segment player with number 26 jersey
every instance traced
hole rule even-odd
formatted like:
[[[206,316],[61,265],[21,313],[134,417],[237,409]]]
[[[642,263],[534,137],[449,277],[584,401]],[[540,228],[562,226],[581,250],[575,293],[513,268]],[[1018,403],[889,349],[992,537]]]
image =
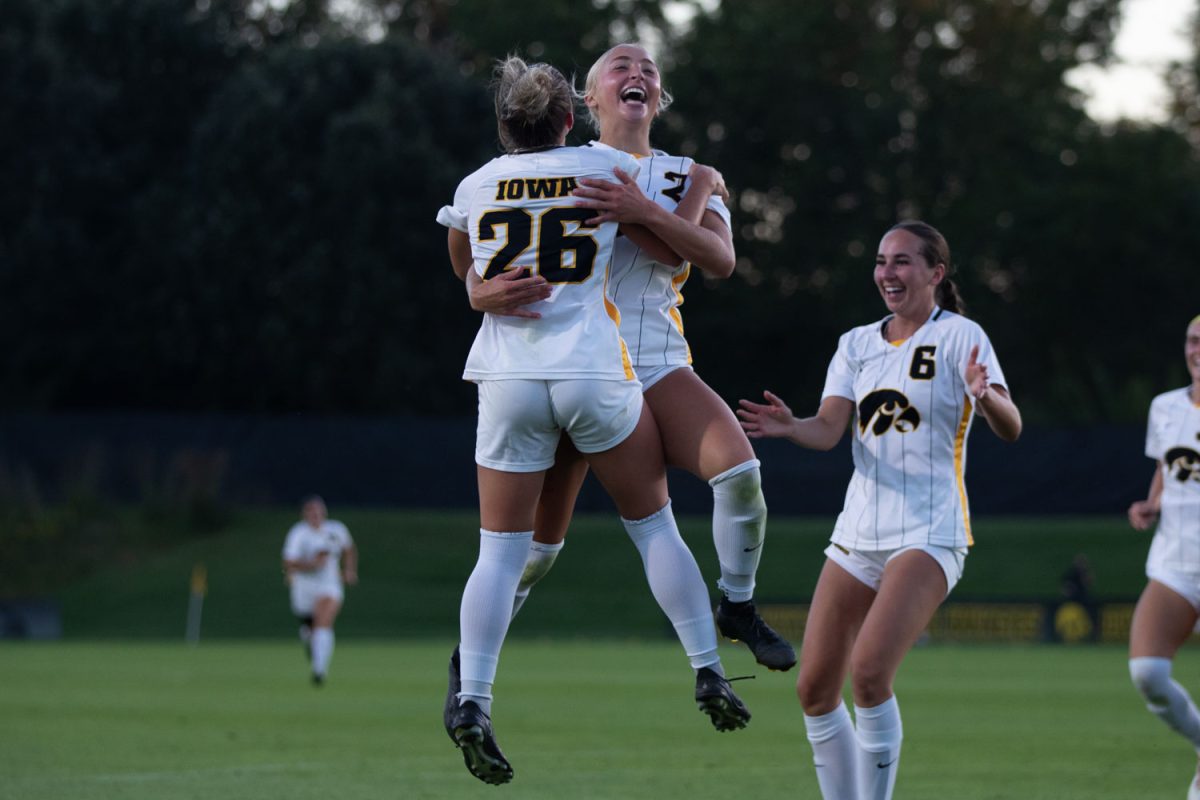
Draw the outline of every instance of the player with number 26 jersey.
[[[978,361],[986,366],[992,385],[1008,386],[987,335],[976,322],[935,306],[930,318],[912,337],[900,342],[889,342],[882,336],[888,319],[855,328],[843,335],[828,370],[822,398],[839,395],[855,403],[852,447],[854,471],[831,541],[851,550],[890,550],[919,543],[962,548],[972,543],[964,479],[968,437],[975,410],[967,391],[964,369],[972,348],[979,346]]]
[[[460,182],[452,205],[441,208],[437,221],[470,235],[475,271],[486,280],[508,270],[525,268],[544,277],[552,286],[550,297],[529,307],[542,316],[536,321],[486,313],[467,360],[463,379],[523,378],[532,379],[633,379],[633,372],[618,330],[620,315],[605,293],[618,225],[588,226],[593,210],[576,207],[571,193],[580,177],[614,181],[614,167],[636,176],[640,167],[632,156],[614,149],[564,146],[536,152],[498,156]]]

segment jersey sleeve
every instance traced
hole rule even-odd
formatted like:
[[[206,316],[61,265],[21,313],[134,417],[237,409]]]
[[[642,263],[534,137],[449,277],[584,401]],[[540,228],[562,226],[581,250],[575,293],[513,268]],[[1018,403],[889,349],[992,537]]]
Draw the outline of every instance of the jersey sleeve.
[[[301,533],[297,526],[293,526],[289,531],[286,537],[282,552],[282,558],[288,561],[301,560],[305,554],[302,551]]]
[[[641,166],[638,160],[631,155],[621,151],[615,151],[618,156],[618,163],[615,165],[620,168],[632,179],[636,179],[641,171]],[[612,180],[616,180],[614,175]]]
[[[732,229],[731,222],[731,213],[721,197],[714,194],[709,197],[706,208],[716,213],[724,222],[727,227]]]
[[[437,213],[436,220],[439,224],[467,233],[471,199],[478,182],[476,172],[461,181],[455,192],[453,204],[444,206]]]
[[[1158,461],[1163,459],[1166,450],[1165,427],[1163,423],[1164,417],[1164,407],[1161,397],[1156,397],[1151,404],[1148,422],[1145,449],[1145,455],[1149,458]]]
[[[821,400],[833,396],[855,400],[854,381],[857,371],[851,352],[851,333],[846,333],[840,337],[837,349],[828,367]]]

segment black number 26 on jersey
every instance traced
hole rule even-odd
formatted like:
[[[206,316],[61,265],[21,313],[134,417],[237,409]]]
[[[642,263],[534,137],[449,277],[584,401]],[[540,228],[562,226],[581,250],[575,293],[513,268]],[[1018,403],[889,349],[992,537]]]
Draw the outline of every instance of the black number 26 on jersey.
[[[502,236],[505,243],[489,262],[483,277],[488,280],[502,273],[536,241],[536,260],[534,270],[551,283],[581,283],[591,276],[599,246],[590,233],[568,232],[587,228],[586,221],[595,216],[596,211],[586,208],[556,207],[534,214],[520,208],[501,209],[485,212],[479,219],[479,240],[490,241]],[[574,258],[564,259],[565,253],[571,253]]]

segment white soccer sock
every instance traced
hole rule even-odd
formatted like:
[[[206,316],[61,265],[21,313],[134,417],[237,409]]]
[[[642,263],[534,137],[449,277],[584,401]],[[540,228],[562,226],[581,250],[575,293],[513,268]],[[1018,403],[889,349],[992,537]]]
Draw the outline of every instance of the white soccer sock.
[[[1135,686],[1147,702],[1147,708],[1192,744],[1200,754],[1200,713],[1185,688],[1171,678],[1172,663],[1170,659],[1157,657],[1130,658],[1129,665],[1131,677]]]
[[[894,696],[878,706],[865,709],[855,705],[855,718],[856,734],[859,750],[859,800],[890,800],[896,780],[903,733],[901,719],[897,701]]]
[[[532,586],[548,573],[563,546],[562,542],[555,544],[547,544],[531,540],[524,568],[515,594],[512,617],[515,618],[528,596]]]
[[[502,533],[480,529],[480,547],[478,559],[464,589],[460,609],[460,673],[461,679],[460,702],[475,701],[485,713],[490,713],[493,686],[500,652],[512,614],[512,602],[526,559],[533,531]]]
[[[328,670],[328,666],[334,650],[334,633],[332,628],[315,627],[311,634],[312,668],[313,674],[324,677]]]
[[[722,575],[717,585],[730,601],[741,602],[753,599],[756,572],[760,561],[765,533],[767,509],[761,489],[760,461],[752,459],[723,472],[709,481],[713,491],[713,537]]]
[[[818,716],[804,716],[807,737],[813,750],[813,759],[822,796],[826,800],[858,800],[858,749],[853,722],[844,703],[840,702],[834,711]]]
[[[680,535],[668,501],[667,505],[649,517],[634,521],[622,518],[624,526],[640,553],[649,585],[656,600],[671,622],[693,668],[707,667],[723,674],[717,652],[717,640],[710,602],[700,571],[692,553]]]

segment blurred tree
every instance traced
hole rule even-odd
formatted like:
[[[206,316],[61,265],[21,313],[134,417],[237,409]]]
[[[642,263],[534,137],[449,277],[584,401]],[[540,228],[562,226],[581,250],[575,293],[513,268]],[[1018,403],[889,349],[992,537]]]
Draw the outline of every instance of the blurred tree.
[[[61,0],[53,4],[16,0],[0,21],[0,102],[18,113],[0,130],[6,186],[0,193],[0,292],[16,301],[0,319],[0,345],[8,355],[0,369],[4,405],[21,408],[127,407],[260,410],[434,410],[442,407],[439,395],[457,380],[475,322],[446,268],[444,234],[432,220],[439,201],[449,200],[457,180],[489,155],[491,109],[483,89],[400,36],[369,47],[314,18],[289,14],[266,3]],[[275,38],[252,35],[258,25]]]
[[[514,50],[581,74],[616,39],[656,42],[676,102],[654,133],[656,144],[720,167],[732,189],[739,271],[730,282],[689,282],[685,315],[699,370],[726,398],[754,395],[766,384],[788,396],[798,410],[812,408],[839,332],[883,316],[869,266],[881,232],[902,216],[925,217],[949,236],[970,312],[991,332],[1026,417],[1044,421],[1142,420],[1149,396],[1182,378],[1177,349],[1181,325],[1194,314],[1200,272],[1190,263],[1200,232],[1197,150],[1187,145],[1200,117],[1195,62],[1176,67],[1177,114],[1171,125],[1095,125],[1062,77],[1077,64],[1107,61],[1121,0],[961,0],[714,3],[619,0],[519,2],[497,8],[481,0],[11,0],[0,17],[0,102],[9,112],[0,133],[0,292],[12,300],[0,323],[2,400],[8,408],[113,408],[470,413],[473,395],[456,380],[476,323],[446,265],[444,232],[432,219],[459,179],[497,151],[485,84],[490,61]]]
[[[1200,227],[1187,187],[1195,181],[1196,164],[1168,131],[1145,136],[1106,134],[1085,115],[1081,96],[1062,79],[1072,67],[1108,59],[1120,0],[1001,2],[917,2],[724,4],[698,19],[674,51],[679,68],[666,77],[679,99],[659,134],[669,145],[719,167],[736,193],[734,203],[739,275],[713,292],[689,292],[689,332],[700,369],[728,397],[755,395],[768,384],[806,410],[815,406],[837,333],[885,314],[870,276],[875,248],[883,231],[900,218],[921,217],[941,228],[950,240],[970,313],[981,320],[996,342],[1018,400],[1031,418],[1059,422],[1141,418],[1151,389],[1127,377],[1147,373],[1145,352],[1098,341],[1092,314],[1129,307],[1129,280],[1152,281],[1165,289],[1147,315],[1176,316],[1166,308],[1196,282],[1178,270],[1192,231]],[[1154,240],[1161,263],[1113,263],[1100,254],[1131,255],[1131,242]],[[1162,231],[1163,195],[1182,205],[1172,210],[1191,226]]]
[[[1200,149],[1200,3],[1194,3],[1192,12],[1188,21],[1188,35],[1191,45],[1191,57],[1182,61],[1174,62],[1170,65],[1167,74],[1167,82],[1172,96],[1171,111],[1171,125],[1173,129],[1187,136],[1195,148]]]
[[[402,31],[430,47],[449,52],[459,60],[465,73],[487,77],[493,61],[513,51],[528,59],[546,61],[566,73],[577,72],[580,81],[596,57],[614,43],[646,37],[662,38],[673,28],[663,8],[669,4],[681,13],[698,7],[696,0],[680,0],[666,5],[659,0],[592,0],[582,3],[577,0],[515,0],[504,4],[502,13],[492,0],[366,0],[353,4],[343,19],[354,28],[369,35],[372,30]]]
[[[6,354],[0,373],[6,405],[40,407],[107,405],[125,400],[120,384],[131,379],[138,384],[153,382],[141,350],[148,337],[136,313],[165,254],[159,242],[142,240],[138,229],[147,196],[169,196],[171,179],[183,171],[191,127],[206,101],[236,67],[240,51],[224,37],[215,17],[191,13],[189,3],[152,0],[12,0],[0,20],[0,105],[11,111],[0,131],[0,173],[6,177],[0,197],[0,293],[11,301],[0,319],[0,345]]]
[[[477,323],[447,265],[444,230],[433,221],[439,204],[450,200],[458,180],[489,157],[491,107],[485,92],[401,37],[391,37],[370,47],[349,39],[274,48],[265,60],[236,74],[213,100],[195,132],[185,193],[191,201],[173,237],[179,246],[172,282],[178,290],[159,307],[164,359],[174,352],[179,384],[197,380],[208,388],[206,405],[267,410],[437,411],[458,378]]]

